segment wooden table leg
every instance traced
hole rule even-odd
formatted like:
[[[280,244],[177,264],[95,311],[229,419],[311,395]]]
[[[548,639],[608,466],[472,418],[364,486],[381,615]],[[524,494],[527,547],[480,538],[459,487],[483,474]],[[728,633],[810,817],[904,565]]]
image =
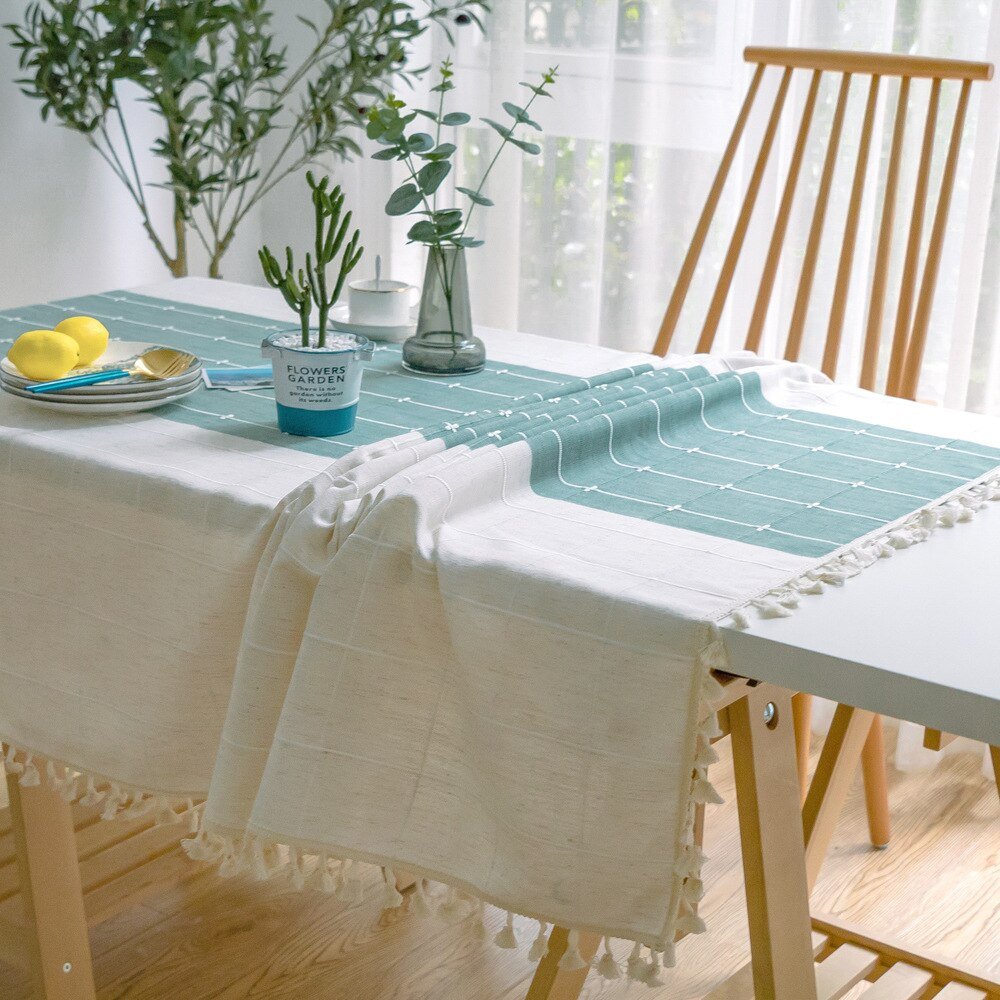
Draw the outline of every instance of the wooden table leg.
[[[817,1000],[804,846],[802,834],[799,787],[790,692],[764,686],[750,689],[745,697],[729,706],[729,716],[750,936],[754,994],[760,1000]]]
[[[17,776],[7,774],[7,784],[20,880],[20,890],[33,945],[32,965],[38,1000],[92,1000],[96,997],[71,808],[59,795],[43,787],[21,788]]]
[[[751,943],[753,991],[759,1000],[817,1000],[800,798],[791,693],[766,686],[750,688],[746,696],[728,706]],[[589,969],[567,972],[557,967],[567,944],[567,930],[557,927],[551,932],[549,952],[540,963],[525,1000],[577,1000]],[[580,934],[580,955],[588,962],[598,947],[599,936]],[[746,990],[750,976],[745,983],[722,984],[720,996],[731,996],[730,985]]]

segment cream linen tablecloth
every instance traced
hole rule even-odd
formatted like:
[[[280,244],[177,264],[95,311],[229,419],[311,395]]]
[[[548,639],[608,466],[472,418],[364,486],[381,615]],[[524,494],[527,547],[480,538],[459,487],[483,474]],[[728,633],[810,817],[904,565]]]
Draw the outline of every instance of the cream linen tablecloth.
[[[114,417],[61,417],[0,394],[0,735],[15,745],[137,790],[187,797],[207,794],[227,706],[252,579],[281,499],[329,465],[329,458],[166,419],[154,412]],[[487,333],[493,358],[575,374],[591,374],[616,367],[631,357],[603,348],[491,331]],[[288,310],[276,291],[192,277],[135,289],[146,295],[288,321]],[[202,393],[185,401],[197,406]]]
[[[492,382],[474,405],[484,439],[464,437],[471,413],[427,402],[431,409],[458,414],[439,427],[366,445],[334,462],[232,424],[208,401],[175,414],[83,419],[44,413],[4,398],[0,450],[7,470],[0,509],[7,619],[0,641],[0,731],[16,746],[119,784],[107,812],[154,797],[203,795],[214,765],[206,825],[190,845],[191,855],[352,894],[351,861],[405,865],[517,912],[644,943],[669,960],[675,931],[700,929],[688,906],[700,897],[700,853],[691,845],[692,804],[712,798],[707,668],[728,665],[712,622],[789,613],[798,600],[962,519],[997,495],[995,434],[951,416],[837,387],[803,366],[769,363],[747,356],[662,360],[518,335],[487,333],[493,365],[530,365],[548,391],[504,410],[510,391]],[[267,292],[187,281],[172,287],[174,296],[240,311],[248,339],[196,334],[248,350],[259,316],[283,316]],[[365,376],[368,394],[388,428],[411,390],[377,391],[400,377],[391,364]],[[142,327],[185,332],[158,319],[169,307],[108,297]],[[614,371],[615,377],[564,387],[557,377]],[[640,977],[655,982],[655,955]],[[512,945],[510,923],[497,943]]]

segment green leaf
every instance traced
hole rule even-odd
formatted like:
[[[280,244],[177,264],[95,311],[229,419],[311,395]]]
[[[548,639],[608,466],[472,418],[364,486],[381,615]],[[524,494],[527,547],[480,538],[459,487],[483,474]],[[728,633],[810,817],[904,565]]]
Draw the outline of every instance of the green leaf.
[[[397,158],[398,154],[397,150],[394,146],[393,148],[385,148],[378,151],[371,156],[372,159],[382,161],[391,160]]]
[[[386,213],[391,216],[399,216],[407,214],[420,204],[422,200],[420,192],[414,184],[408,183],[396,189],[389,198],[385,206]]]
[[[509,138],[511,130],[508,128],[488,118],[481,118],[480,120],[487,124],[505,139]]]
[[[442,143],[429,152],[424,154],[425,158],[438,160],[450,158],[456,151],[456,146],[451,143]]]
[[[484,245],[484,240],[474,238],[474,237],[465,236],[455,238],[451,241],[454,245],[466,248],[472,248]]]
[[[463,112],[449,112],[442,118],[441,123],[446,126],[457,126],[467,124],[471,119],[470,115]]]
[[[441,210],[432,213],[432,218],[436,225],[449,225],[454,222],[460,223],[464,213],[461,209],[454,208]]]
[[[465,187],[457,186],[456,190],[464,194],[472,200],[475,204],[487,207],[493,206],[494,202],[490,199],[475,190]]]
[[[551,97],[551,94],[540,85],[535,85],[521,80],[520,85],[525,87],[531,91],[537,96],[544,97]]]
[[[424,165],[417,173],[417,178],[421,191],[426,195],[433,194],[451,171],[451,164],[446,161],[431,161]]]
[[[432,223],[426,220],[420,220],[411,227],[407,234],[408,239],[415,242],[432,242],[437,239],[438,233],[436,226]]]
[[[535,129],[541,132],[541,127],[529,117],[526,110],[510,102],[504,102],[502,105],[503,109],[519,124],[526,124]]]
[[[463,219],[463,212],[458,209],[450,209],[435,213],[433,217],[433,221],[438,237],[443,237],[454,232],[462,225]]]
[[[407,138],[407,144],[411,152],[422,153],[432,149],[434,145],[434,140],[428,133],[415,133]]]
[[[512,137],[508,140],[514,145],[531,155],[538,155],[541,151],[541,147],[537,144]]]

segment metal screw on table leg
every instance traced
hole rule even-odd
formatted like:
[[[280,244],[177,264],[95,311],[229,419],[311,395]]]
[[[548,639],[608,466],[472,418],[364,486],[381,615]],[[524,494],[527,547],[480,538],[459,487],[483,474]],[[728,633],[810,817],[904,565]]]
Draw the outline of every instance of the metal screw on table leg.
[[[765,705],[763,711],[763,717],[765,724],[768,728],[773,730],[776,726],[778,721],[778,715],[777,708],[774,702],[768,701]]]

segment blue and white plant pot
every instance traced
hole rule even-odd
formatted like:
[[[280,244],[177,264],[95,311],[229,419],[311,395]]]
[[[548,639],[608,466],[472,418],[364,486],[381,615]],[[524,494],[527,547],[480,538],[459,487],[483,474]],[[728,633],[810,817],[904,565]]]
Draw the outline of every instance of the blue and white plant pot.
[[[289,331],[282,331],[265,338],[261,346],[262,356],[271,360],[273,368],[278,425],[282,432],[303,436],[326,437],[347,433],[354,427],[365,360],[372,359],[374,347],[371,341],[361,335],[332,333],[338,345],[329,349],[303,348],[301,344],[283,345],[276,342],[288,337]],[[350,340],[350,346],[342,346]]]

